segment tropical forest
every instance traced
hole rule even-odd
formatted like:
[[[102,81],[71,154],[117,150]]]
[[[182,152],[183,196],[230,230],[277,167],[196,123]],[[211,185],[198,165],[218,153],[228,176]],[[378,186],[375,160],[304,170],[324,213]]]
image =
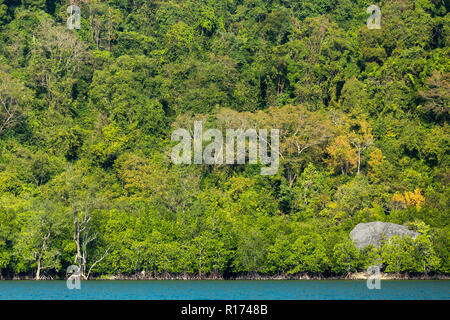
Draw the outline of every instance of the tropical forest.
[[[141,0],[0,0],[0,279],[65,279],[68,266],[77,265],[84,279],[116,277],[172,278],[295,277],[346,277],[378,264],[385,274],[424,276],[450,274],[450,46],[450,2],[443,0]],[[180,127],[192,133],[195,121],[224,133],[229,129],[279,129],[279,168],[275,175],[261,175],[262,163],[175,164],[171,159],[173,132]],[[378,246],[357,247],[349,234],[357,224],[377,221],[397,224],[420,234],[416,237],[394,237]],[[369,28],[371,13],[366,10],[373,4],[379,7],[379,28]]]

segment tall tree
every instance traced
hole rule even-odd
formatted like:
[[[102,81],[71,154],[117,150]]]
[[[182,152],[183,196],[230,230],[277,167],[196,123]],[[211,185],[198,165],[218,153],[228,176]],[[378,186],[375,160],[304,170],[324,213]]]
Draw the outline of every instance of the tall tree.
[[[0,136],[6,132],[7,130],[12,128],[20,122],[24,120],[31,101],[32,93],[20,80],[16,79],[9,73],[9,69],[6,65],[0,64]]]

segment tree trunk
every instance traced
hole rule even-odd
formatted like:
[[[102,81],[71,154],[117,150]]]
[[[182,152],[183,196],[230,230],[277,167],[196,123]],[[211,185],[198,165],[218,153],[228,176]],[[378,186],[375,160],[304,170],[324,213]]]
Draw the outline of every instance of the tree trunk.
[[[36,275],[35,279],[38,280],[40,280],[40,276],[41,264],[41,257],[39,257],[37,264],[37,268]]]
[[[39,254],[37,262],[37,268],[35,280],[40,280],[41,262],[43,257],[46,250],[47,245],[47,241],[50,237],[51,233],[49,231],[48,233],[45,237],[44,235],[41,251]]]
[[[361,173],[360,172],[360,168],[361,156],[361,150],[359,147],[358,152],[358,159],[357,174]]]
[[[82,267],[81,244],[80,246],[80,227],[78,217],[78,213],[74,213],[74,240],[76,244],[76,256],[75,260],[77,265],[80,269],[82,278],[84,275],[84,271]]]

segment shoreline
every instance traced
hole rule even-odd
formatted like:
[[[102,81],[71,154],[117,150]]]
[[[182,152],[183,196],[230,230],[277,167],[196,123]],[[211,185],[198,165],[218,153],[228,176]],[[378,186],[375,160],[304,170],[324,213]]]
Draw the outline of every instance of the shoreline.
[[[346,275],[330,275],[292,274],[282,274],[270,275],[253,273],[237,274],[227,275],[227,276],[216,274],[209,275],[187,274],[150,274],[140,273],[132,275],[125,275],[121,274],[115,275],[103,275],[93,276],[81,281],[102,280],[107,280],[111,281],[118,280],[132,281],[141,280],[183,280],[187,281],[200,280],[247,280],[245,281],[253,280],[257,281],[268,280],[352,280],[366,280],[373,275],[363,272],[358,272],[356,273],[350,273]],[[427,274],[416,275],[396,273],[380,273],[380,280],[450,280],[450,274],[441,274],[425,275]],[[38,280],[31,276],[14,276],[12,277],[0,277],[0,280],[11,281],[31,281],[65,280],[68,278],[60,277],[43,277]]]

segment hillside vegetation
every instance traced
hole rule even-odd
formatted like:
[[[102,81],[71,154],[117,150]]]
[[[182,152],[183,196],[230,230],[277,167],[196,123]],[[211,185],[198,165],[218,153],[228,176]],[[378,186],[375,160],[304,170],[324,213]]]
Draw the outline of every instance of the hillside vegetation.
[[[21,0],[0,0],[0,277],[29,276],[40,278],[65,276],[68,265],[79,265],[84,276],[151,274],[158,275],[303,274],[331,276],[363,271],[370,265],[382,263],[384,272],[422,274],[449,273],[450,169],[449,165],[450,31],[449,2],[442,0],[394,0],[377,2],[381,10],[381,29],[368,29],[366,8],[375,2],[363,0],[191,0],[180,1],[116,0],[72,1],[81,8],[81,29],[67,29],[69,1]],[[229,165],[174,165],[170,159],[172,130],[192,127],[195,120],[203,120],[205,128],[280,129],[280,167],[277,175],[261,176],[259,164]],[[358,251],[348,234],[357,223],[373,221],[394,222],[422,234],[416,238],[395,238],[378,249],[371,247]]]

